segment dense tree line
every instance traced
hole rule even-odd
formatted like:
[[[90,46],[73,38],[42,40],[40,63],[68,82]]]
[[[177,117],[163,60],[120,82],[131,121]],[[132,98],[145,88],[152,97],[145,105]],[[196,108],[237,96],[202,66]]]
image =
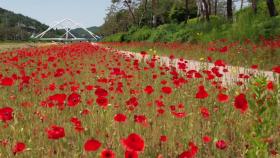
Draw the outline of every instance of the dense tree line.
[[[36,34],[48,28],[48,26],[39,22],[39,21],[33,19],[26,16],[20,14],[16,14],[10,11],[0,8],[0,41],[3,40],[27,40],[33,35],[31,34]],[[51,34],[56,34],[54,30]]]
[[[156,27],[162,24],[171,23],[179,23],[183,22],[188,23],[188,19],[196,18],[201,21],[205,21],[211,23],[211,16],[222,16],[226,18],[230,22],[234,22],[234,12],[245,7],[249,7],[251,6],[254,13],[257,14],[258,10],[258,4],[262,1],[266,1],[268,16],[272,17],[277,15],[277,9],[274,0],[112,0],[112,4],[108,10],[105,22],[101,28],[100,32],[104,35],[108,35],[113,34],[120,32],[124,32],[128,31],[132,27],[141,27],[145,26],[152,27]]]

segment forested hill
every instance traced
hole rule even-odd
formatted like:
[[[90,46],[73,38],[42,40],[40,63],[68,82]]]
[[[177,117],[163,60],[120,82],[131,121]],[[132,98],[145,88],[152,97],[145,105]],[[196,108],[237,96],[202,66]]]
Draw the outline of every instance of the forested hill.
[[[36,20],[29,17],[25,16],[21,14],[17,14],[13,12],[0,8],[0,40],[25,40],[29,38],[33,33],[37,33],[42,31],[48,28],[48,26]]]

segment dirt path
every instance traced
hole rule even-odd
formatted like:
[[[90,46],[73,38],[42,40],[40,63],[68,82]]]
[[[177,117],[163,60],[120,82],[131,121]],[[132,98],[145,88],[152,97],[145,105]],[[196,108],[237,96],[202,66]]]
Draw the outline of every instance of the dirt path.
[[[215,64],[206,62],[202,62],[191,60],[180,59],[176,58],[171,60],[169,57],[161,56],[155,56],[147,55],[143,56],[143,54],[126,51],[113,50],[109,48],[106,49],[119,53],[119,54],[126,58],[134,58],[139,60],[140,61],[144,61],[148,60],[152,58],[155,58],[157,62],[161,64],[161,65],[172,66],[176,67],[176,69],[180,70],[179,65],[183,63],[186,63],[188,72],[190,70],[202,71],[205,70],[210,70],[214,68],[217,69],[217,73],[222,75],[219,80],[225,85],[231,85],[238,82],[242,82],[246,81],[248,76],[252,77],[253,76],[266,76],[268,80],[274,81],[278,81],[279,77],[279,75],[270,71],[266,71],[258,70],[247,68],[235,66],[226,65],[224,66],[216,66]],[[94,45],[100,45],[95,43],[91,43]]]

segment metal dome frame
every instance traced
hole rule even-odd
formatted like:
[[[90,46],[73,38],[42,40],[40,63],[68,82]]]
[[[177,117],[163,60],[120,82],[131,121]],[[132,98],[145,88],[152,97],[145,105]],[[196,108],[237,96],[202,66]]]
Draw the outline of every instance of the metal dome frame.
[[[35,40],[46,41],[86,41],[91,40],[93,39],[97,41],[101,38],[97,35],[93,33],[86,28],[70,19],[67,18],[62,20],[61,21],[56,23],[55,25],[51,26],[47,29],[34,37],[30,37]],[[58,26],[62,26],[65,31],[65,35],[64,33],[61,38],[44,38],[45,35],[51,30],[56,28]],[[82,29],[88,33],[92,38],[88,39],[89,38],[79,38],[72,34],[71,31],[72,30],[76,28],[78,28],[77,27]],[[64,25],[67,21],[70,25],[68,26]]]

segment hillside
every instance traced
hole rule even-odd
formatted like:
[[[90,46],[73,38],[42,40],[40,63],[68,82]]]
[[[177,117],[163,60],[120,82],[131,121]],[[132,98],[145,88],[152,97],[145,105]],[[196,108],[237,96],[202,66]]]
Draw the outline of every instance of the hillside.
[[[21,14],[17,14],[15,13],[2,8],[0,8],[0,41],[3,40],[26,40],[34,33],[38,33],[48,28],[48,26],[36,20],[29,17],[25,16]]]
[[[84,30],[82,28],[78,28],[76,29],[75,29],[71,31],[74,35],[78,37],[91,38],[89,34]],[[93,33],[97,33],[99,31],[99,27],[95,26],[87,28],[87,29]]]

